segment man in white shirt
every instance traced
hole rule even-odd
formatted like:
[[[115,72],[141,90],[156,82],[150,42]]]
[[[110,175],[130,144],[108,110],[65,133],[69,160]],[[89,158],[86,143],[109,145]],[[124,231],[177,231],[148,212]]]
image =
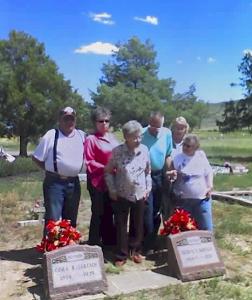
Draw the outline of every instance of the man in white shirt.
[[[43,184],[43,189],[45,209],[45,226],[49,220],[70,219],[72,227],[76,227],[77,217],[81,190],[78,176],[83,166],[83,145],[85,138],[85,134],[83,131],[75,129],[76,123],[76,113],[74,109],[70,107],[66,107],[59,112],[59,128],[50,130],[41,138],[40,142],[32,156],[34,162],[45,171],[45,178]],[[46,230],[44,230],[44,234],[46,234]]]

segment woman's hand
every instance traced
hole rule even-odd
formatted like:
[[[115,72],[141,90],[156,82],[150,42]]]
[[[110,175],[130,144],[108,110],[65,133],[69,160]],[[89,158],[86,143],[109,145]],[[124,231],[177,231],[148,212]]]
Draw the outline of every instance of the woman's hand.
[[[210,197],[213,190],[213,187],[209,187],[208,189],[207,187],[206,193],[206,197],[210,198],[208,197]]]
[[[169,170],[171,171],[166,171],[166,175],[167,179],[171,182],[174,182],[177,178],[177,170]]]
[[[149,192],[146,192],[143,198],[145,202],[146,200],[147,202],[147,200],[149,196]]]
[[[109,192],[109,196],[113,201],[117,201],[118,197],[117,198],[117,193],[115,192]]]

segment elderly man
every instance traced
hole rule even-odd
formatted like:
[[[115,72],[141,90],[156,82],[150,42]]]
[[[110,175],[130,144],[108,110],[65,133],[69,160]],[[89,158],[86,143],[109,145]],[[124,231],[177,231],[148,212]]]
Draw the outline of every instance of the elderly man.
[[[49,220],[67,219],[71,220],[71,225],[76,227],[77,217],[81,190],[78,175],[83,166],[83,145],[85,138],[85,134],[83,131],[75,129],[76,123],[76,113],[74,109],[70,107],[66,107],[59,112],[59,128],[50,130],[43,136],[32,157],[36,164],[45,171],[45,177],[43,185],[43,189],[45,206],[45,226]],[[46,234],[46,230],[44,230],[44,235]]]
[[[170,157],[172,149],[172,138],[170,130],[167,128],[163,127],[164,121],[164,115],[160,112],[152,112],[149,119],[149,125],[143,129],[143,136],[142,143],[148,147],[150,155],[151,167],[152,189],[147,200],[144,217],[145,232],[144,245],[144,249],[147,253],[155,248],[156,239],[159,228],[161,221],[160,213],[163,188],[163,179],[164,169],[168,169],[170,165],[171,161]]]

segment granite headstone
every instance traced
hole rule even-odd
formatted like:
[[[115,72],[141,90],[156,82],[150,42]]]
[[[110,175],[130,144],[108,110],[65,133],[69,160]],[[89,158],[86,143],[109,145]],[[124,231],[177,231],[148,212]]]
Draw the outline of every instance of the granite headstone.
[[[49,252],[45,252],[43,262],[45,290],[46,298],[56,300],[65,299],[75,297],[86,294],[96,294],[105,291],[107,288],[107,280],[105,274],[103,254],[101,248],[97,246],[79,245],[71,245]]]
[[[213,234],[210,231],[197,230],[193,231],[189,231],[167,236],[168,262],[169,273],[183,281],[188,281],[205,278],[223,275],[225,272],[225,268],[217,248]]]

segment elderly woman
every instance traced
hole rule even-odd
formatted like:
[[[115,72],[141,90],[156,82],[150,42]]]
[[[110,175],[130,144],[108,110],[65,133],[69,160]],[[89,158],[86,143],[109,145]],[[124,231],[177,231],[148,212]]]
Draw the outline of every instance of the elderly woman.
[[[184,209],[190,212],[195,219],[198,225],[198,228],[202,230],[212,230],[213,228],[212,220],[211,197],[211,192],[213,188],[213,172],[211,167],[205,154],[202,150],[199,150],[199,140],[197,136],[189,133],[183,140],[182,149],[182,153],[177,154],[172,161],[173,170],[166,172],[170,179],[174,180],[173,192],[176,198],[176,206]]]
[[[122,128],[125,143],[115,148],[112,152],[112,156],[106,168],[106,174],[105,176],[109,191],[110,196],[113,200],[113,204],[117,234],[117,249],[115,265],[120,266],[126,263],[129,251],[131,259],[136,263],[142,263],[142,257],[140,253],[141,249],[141,245],[143,238],[143,220],[144,216],[145,200],[151,190],[150,162],[148,148],[144,145],[140,144],[141,140],[142,126],[136,121],[128,121]],[[129,240],[127,234],[127,221],[130,212],[130,221]]]
[[[115,235],[116,237],[111,204],[111,200],[109,197],[107,187],[104,178],[104,170],[105,166],[108,162],[114,147],[118,146],[119,143],[113,134],[109,132],[109,128],[111,113],[108,109],[102,107],[98,107],[91,113],[91,119],[95,128],[95,133],[88,136],[86,139],[84,147],[85,159],[87,170],[87,186],[91,200],[91,216],[89,232],[89,239],[88,243],[91,245],[111,245],[115,244]]]
[[[171,127],[173,143],[173,148],[171,156],[173,159],[175,156],[175,155],[182,152],[182,145],[184,136],[188,133],[189,129],[189,125],[184,117],[180,116],[181,117],[178,117],[172,122]]]
[[[180,116],[173,120],[171,127],[173,146],[173,148],[171,154],[171,159],[173,159],[178,153],[182,153],[182,148],[183,140],[184,136],[188,133],[189,129],[189,125],[184,117]],[[166,182],[163,187],[162,202],[162,208],[161,210],[162,214],[162,218],[163,220],[167,220],[170,216],[174,208],[174,200],[172,196],[172,189],[173,187],[171,182]]]

